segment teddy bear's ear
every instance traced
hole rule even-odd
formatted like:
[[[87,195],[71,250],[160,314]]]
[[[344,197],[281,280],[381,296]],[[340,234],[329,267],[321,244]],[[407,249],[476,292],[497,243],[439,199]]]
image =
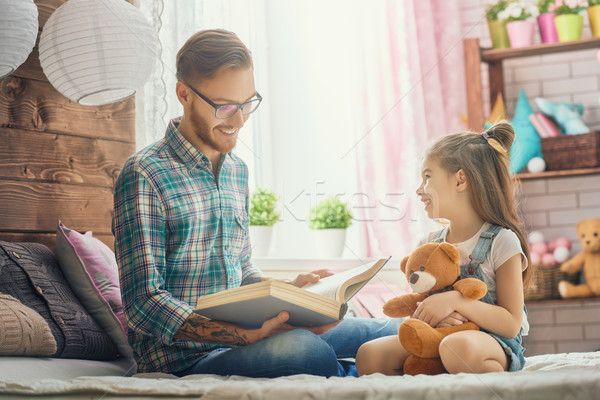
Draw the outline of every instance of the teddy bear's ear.
[[[457,249],[451,244],[446,242],[442,242],[440,245],[440,249],[442,249],[448,256],[453,263],[458,264],[459,262],[459,254]]]
[[[402,268],[400,268],[402,272],[406,272],[406,268],[409,257],[408,255],[401,260],[400,267]]]

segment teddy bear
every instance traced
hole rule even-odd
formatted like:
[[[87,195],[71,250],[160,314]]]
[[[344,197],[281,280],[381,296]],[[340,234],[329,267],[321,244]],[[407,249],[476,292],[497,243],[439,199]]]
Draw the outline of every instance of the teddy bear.
[[[582,270],[585,278],[585,283],[577,285],[572,284],[567,281],[560,281],[558,287],[561,297],[566,298],[572,298],[600,296],[600,218],[588,218],[577,223],[576,228],[577,235],[582,246],[583,251],[561,264],[561,271],[571,274],[577,273]]]
[[[413,293],[402,295],[389,300],[383,305],[383,312],[390,317],[404,317],[412,315],[418,304],[424,300],[430,295],[451,290],[457,290],[465,297],[476,300],[481,299],[487,292],[487,286],[481,280],[474,278],[461,278],[458,250],[451,244],[445,243],[427,243],[420,246],[401,261],[400,268],[405,274]],[[474,322],[467,322],[458,326],[434,328],[426,323],[410,317],[402,322],[399,329],[399,339],[401,344],[410,354],[403,367],[404,374],[413,375],[422,374],[433,375],[446,372],[439,357],[439,346],[442,339],[452,333],[465,330],[480,330]]]
[[[555,103],[543,98],[535,98],[535,103],[542,113],[547,116],[553,118],[565,134],[579,134],[591,132],[590,130],[583,122],[581,118],[584,111],[584,106],[580,103],[576,103],[572,104],[568,103]]]

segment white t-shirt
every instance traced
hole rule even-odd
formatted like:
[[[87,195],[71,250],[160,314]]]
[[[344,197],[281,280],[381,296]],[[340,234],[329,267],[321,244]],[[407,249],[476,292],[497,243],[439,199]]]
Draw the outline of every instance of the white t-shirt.
[[[502,228],[498,233],[494,239],[490,250],[487,254],[484,261],[480,266],[484,281],[488,288],[489,293],[494,302],[496,302],[496,270],[512,257],[517,254],[521,254],[523,272],[528,266],[528,262],[517,236],[511,229]],[[476,234],[467,240],[459,243],[453,243],[459,252],[460,260],[460,265],[465,265],[471,262],[470,257],[482,233],[488,230],[492,225],[486,222]],[[419,245],[432,241],[435,237],[436,232],[432,232],[419,241]],[[522,325],[523,331],[523,336],[527,334],[529,327],[525,313],[524,312]],[[447,230],[442,238],[446,241]]]

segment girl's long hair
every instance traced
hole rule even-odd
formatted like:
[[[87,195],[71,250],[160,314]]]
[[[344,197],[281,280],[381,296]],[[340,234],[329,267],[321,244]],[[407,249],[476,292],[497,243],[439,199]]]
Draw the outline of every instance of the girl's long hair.
[[[484,221],[510,229],[517,235],[524,253],[528,261],[528,267],[523,273],[523,287],[527,287],[533,271],[528,244],[521,220],[517,212],[516,195],[518,188],[517,181],[510,175],[508,150],[511,148],[515,134],[511,125],[504,120],[495,124],[482,134],[470,132],[463,132],[446,135],[434,143],[428,150],[425,156],[429,159],[435,159],[448,172],[455,173],[462,169],[466,176],[473,206],[476,212]]]

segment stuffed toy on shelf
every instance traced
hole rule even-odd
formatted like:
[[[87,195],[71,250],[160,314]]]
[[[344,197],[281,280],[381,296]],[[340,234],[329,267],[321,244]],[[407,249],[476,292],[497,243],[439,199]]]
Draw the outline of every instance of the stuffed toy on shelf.
[[[579,241],[582,245],[583,251],[577,254],[572,258],[561,264],[561,271],[572,274],[582,271],[586,283],[576,285],[566,281],[560,281],[558,287],[561,297],[566,298],[576,298],[600,296],[600,218],[591,218],[580,221],[576,226],[576,230]]]
[[[570,135],[587,133],[591,131],[582,120],[582,115],[584,111],[584,106],[580,103],[555,103],[543,98],[537,97],[539,98],[535,98],[535,103],[542,113],[547,116],[552,118],[559,126],[564,133]]]
[[[401,268],[414,292],[393,298],[384,304],[383,309],[384,313],[391,317],[404,317],[412,315],[416,309],[418,303],[426,299],[428,295],[449,290],[457,290],[467,298],[477,300],[482,298],[487,292],[487,287],[485,283],[475,278],[460,278],[459,252],[454,246],[448,243],[427,243],[420,246],[401,261]],[[458,326],[434,328],[422,321],[410,317],[401,323],[399,330],[399,340],[403,347],[411,354],[406,361],[403,368],[404,374],[411,375],[423,374],[432,375],[446,372],[439,357],[439,346],[442,339],[452,333],[465,330],[480,330],[474,322],[467,322]]]

